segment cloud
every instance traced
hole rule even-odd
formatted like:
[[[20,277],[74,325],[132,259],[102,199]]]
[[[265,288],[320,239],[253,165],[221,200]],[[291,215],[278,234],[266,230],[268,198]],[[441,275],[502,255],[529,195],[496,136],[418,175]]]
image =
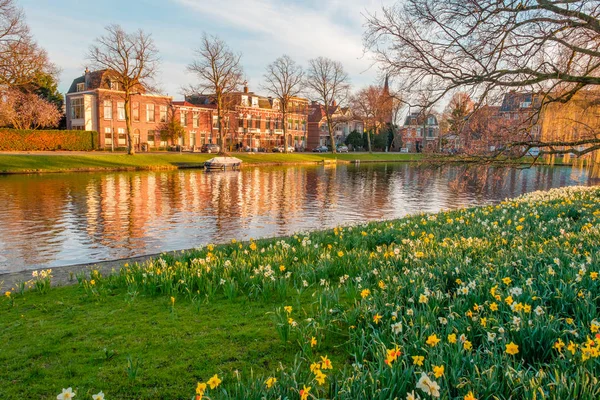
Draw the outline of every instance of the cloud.
[[[324,56],[340,61],[350,75],[355,85],[364,85],[372,82],[377,74],[377,68],[371,68],[371,59],[363,53],[362,40],[362,19],[361,12],[366,4],[375,7],[376,2],[368,1],[299,2],[275,0],[233,0],[217,2],[207,2],[203,0],[173,0],[178,4],[194,12],[202,19],[208,19],[219,24],[221,32],[207,32],[212,34],[216,33],[227,41],[233,49],[243,52],[243,59],[253,86],[261,80],[262,72],[267,64],[282,54],[288,54],[302,64],[306,65],[309,59]],[[228,37],[239,37],[239,31],[244,32],[243,46]]]

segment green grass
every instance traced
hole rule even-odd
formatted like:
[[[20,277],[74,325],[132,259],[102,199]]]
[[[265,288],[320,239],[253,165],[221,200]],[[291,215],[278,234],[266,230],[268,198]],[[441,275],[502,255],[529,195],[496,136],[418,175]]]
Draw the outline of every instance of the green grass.
[[[600,188],[565,188],[533,193],[495,205],[450,211],[295,235],[291,237],[203,247],[175,254],[165,254],[142,264],[125,265],[117,272],[104,276],[95,271],[77,276],[78,286],[50,288],[51,278],[44,275],[18,287],[0,298],[0,398],[53,398],[65,387],[74,387],[80,400],[103,389],[109,399],[191,399],[197,382],[205,382],[216,373],[223,381],[221,386],[208,390],[203,399],[298,399],[303,387],[311,387],[309,399],[405,399],[412,392],[430,400],[428,390],[443,400],[474,398],[484,399],[600,399],[600,277]],[[277,384],[269,389],[264,383],[268,377],[277,377]],[[327,355],[334,363],[330,370],[321,359]],[[128,366],[131,360],[140,366],[135,375]]]
[[[237,370],[242,376],[263,375],[275,370],[282,364],[290,366],[296,353],[282,343],[274,328],[272,317],[273,308],[278,302],[249,302],[243,299],[231,301],[219,299],[209,302],[192,302],[178,297],[172,307],[170,298],[128,294],[125,290],[105,288],[97,295],[92,295],[77,285],[53,289],[46,294],[28,292],[13,303],[15,307],[0,307],[0,399],[16,399],[25,393],[28,399],[53,399],[62,387],[77,386],[78,398],[89,398],[100,390],[112,394],[111,399],[180,399],[182,393],[190,392],[198,380],[205,380],[216,373],[232,378]],[[302,296],[289,303],[295,308],[309,307],[310,296]],[[129,359],[140,365],[134,378],[133,371],[128,369]]]
[[[122,154],[68,154],[62,153],[57,155],[29,154],[0,154],[0,172],[8,173],[29,172],[55,172],[85,170],[152,169],[190,167],[196,167],[201,165],[207,160],[216,156],[212,154],[167,153],[153,154],[137,154],[133,156]],[[385,162],[400,161],[417,161],[421,159],[421,155],[411,154],[374,153],[340,154],[325,153],[321,154],[311,153],[280,154],[276,153],[257,154],[233,153],[234,156],[240,158],[245,164],[294,163],[308,163],[336,159],[344,161],[350,161],[355,160]]]

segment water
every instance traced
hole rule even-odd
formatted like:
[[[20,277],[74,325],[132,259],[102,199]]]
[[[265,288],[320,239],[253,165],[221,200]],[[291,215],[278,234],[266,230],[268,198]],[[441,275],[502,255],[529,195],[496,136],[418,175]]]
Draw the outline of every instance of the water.
[[[88,263],[195,247],[209,243],[282,235],[364,221],[395,218],[423,211],[431,212],[458,207],[494,203],[529,191],[572,185],[600,184],[598,180],[590,178],[586,170],[566,167],[539,167],[521,170],[497,170],[456,166],[441,168],[424,167],[413,164],[357,165],[330,166],[258,167],[235,172],[206,173],[199,170],[73,174],[0,176],[0,272]]]

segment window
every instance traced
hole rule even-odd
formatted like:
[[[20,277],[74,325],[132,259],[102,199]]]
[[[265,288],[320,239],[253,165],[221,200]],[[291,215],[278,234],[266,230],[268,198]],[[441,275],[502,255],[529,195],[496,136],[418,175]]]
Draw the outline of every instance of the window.
[[[118,145],[121,146],[126,146],[127,144],[127,137],[124,128],[118,128]]]
[[[105,142],[104,140],[105,145],[112,145],[113,141],[112,136],[112,132],[110,127],[106,127],[105,130]]]
[[[118,118],[118,120],[125,120],[125,106],[124,102],[117,102]]]
[[[252,106],[253,108],[257,108],[259,105],[259,101],[258,97],[254,96],[252,98]]]
[[[185,127],[186,125],[187,127],[187,111],[180,110],[180,124]]]
[[[218,116],[214,115],[212,121],[212,125],[213,129],[218,129],[219,125],[218,127]]]
[[[273,103],[272,108],[276,110],[279,110],[280,106],[279,99],[273,99]]]
[[[133,121],[135,122],[139,122],[140,120],[140,104],[139,102],[135,102],[133,103],[132,104],[132,113]]]
[[[192,124],[193,128],[198,128],[199,126],[199,114],[196,112],[194,112],[192,116]]]
[[[241,101],[241,105],[245,107],[247,107],[249,104],[248,100],[248,96],[244,96],[243,94]]]
[[[306,131],[306,121],[302,121],[302,131]],[[360,133],[360,130],[359,131]]]
[[[110,86],[111,90],[119,90],[119,83],[116,81],[111,80],[110,82]]]
[[[155,122],[155,105],[153,104],[147,104],[146,107],[146,112],[147,122]]]
[[[153,130],[148,130],[148,136],[147,141],[148,145],[154,147],[155,145],[155,131]]]
[[[112,107],[112,100],[104,100],[103,104],[104,112],[104,119],[108,120],[112,119],[112,112],[113,114]]]
[[[295,130],[299,130],[299,122],[300,121],[296,120],[294,122],[294,128]]]
[[[161,107],[160,105],[160,122],[167,122],[167,106],[162,105]]]
[[[292,120],[290,119],[288,119],[288,122],[287,129],[290,130],[292,129]]]
[[[259,130],[261,129],[261,117],[256,115],[254,123],[254,127]]]
[[[271,118],[269,115],[267,118],[266,116],[266,121],[265,128],[267,131],[271,129]]]
[[[76,91],[79,92],[81,92],[85,90],[85,83],[77,83],[76,87]]]
[[[74,125],[70,128],[73,130],[85,130],[84,127],[85,126],[79,125]]]
[[[239,128],[243,128],[244,124],[244,120],[243,115],[240,114],[238,117],[238,126]]]
[[[71,118],[74,119],[83,119],[84,117],[84,99],[82,98],[74,98],[76,99],[71,99]]]

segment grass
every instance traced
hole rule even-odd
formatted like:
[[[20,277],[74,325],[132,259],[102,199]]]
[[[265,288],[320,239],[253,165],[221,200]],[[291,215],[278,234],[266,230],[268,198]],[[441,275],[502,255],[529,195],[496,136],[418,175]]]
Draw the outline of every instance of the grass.
[[[35,154],[0,154],[0,173],[47,172],[90,171],[134,169],[170,169],[186,167],[199,167],[207,160],[214,157],[214,154],[166,153],[146,153],[130,156],[123,154],[78,154],[59,153],[55,155]],[[335,159],[343,161],[350,161],[354,160],[383,162],[398,161],[416,161],[421,159],[421,155],[412,154],[384,153],[356,153],[335,154],[329,153],[306,153],[284,154],[272,153],[260,154],[234,153],[234,156],[239,158],[246,164],[256,165],[274,163],[315,163]]]
[[[280,363],[290,366],[295,356],[280,340],[272,323],[273,302],[249,302],[243,299],[228,301],[218,299],[209,303],[203,301],[193,302],[178,298],[173,305],[170,298],[131,294],[124,290],[105,287],[99,295],[90,295],[77,285],[52,289],[48,293],[28,292],[17,300],[11,309],[1,308],[0,313],[0,365],[0,398],[9,399],[21,397],[43,399],[56,398],[52,393],[77,382],[78,398],[90,398],[102,388],[115,399],[180,399],[197,381],[216,373],[231,376],[237,371],[244,376],[260,376],[277,369]],[[295,307],[308,306],[309,295],[291,302]]]
[[[197,399],[400,399],[413,398],[470,399],[600,399],[600,252],[600,188],[565,188],[526,195],[499,205],[451,211],[296,235],[291,237],[205,247],[162,256],[143,264],[125,265],[120,271],[102,277],[98,272],[77,276],[77,286],[52,288],[47,271],[5,294],[0,301],[0,398],[55,398],[62,388],[73,387],[81,400],[101,390],[111,399],[192,399],[197,382],[208,383],[215,374],[223,381],[219,386],[200,390]]]

